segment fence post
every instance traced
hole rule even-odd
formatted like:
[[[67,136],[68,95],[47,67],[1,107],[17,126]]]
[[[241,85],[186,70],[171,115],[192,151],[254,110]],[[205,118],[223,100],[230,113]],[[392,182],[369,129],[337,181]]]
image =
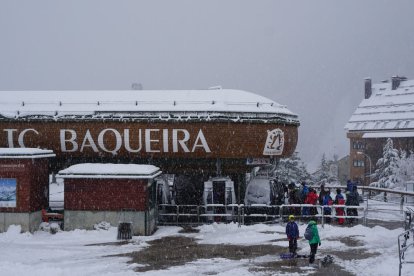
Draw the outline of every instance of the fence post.
[[[364,219],[363,220],[364,226],[367,226],[367,219],[368,205],[367,208],[364,208]]]
[[[279,221],[281,225],[283,221],[283,211],[284,205],[281,205],[279,209],[279,216],[280,218]]]
[[[177,211],[176,222],[178,226],[179,220],[179,205],[177,205]]]
[[[196,209],[197,211],[197,221],[199,225],[200,223],[200,209],[199,211],[200,207],[198,204]]]
[[[404,195],[401,194],[400,210],[401,215],[403,212],[404,199]]]
[[[324,223],[325,219],[324,215],[324,211],[323,207],[319,206],[321,207],[322,222],[322,228],[324,228]]]
[[[241,225],[241,221],[240,212],[241,208],[240,207],[240,203],[238,206],[237,212],[237,216],[238,226],[240,229]]]

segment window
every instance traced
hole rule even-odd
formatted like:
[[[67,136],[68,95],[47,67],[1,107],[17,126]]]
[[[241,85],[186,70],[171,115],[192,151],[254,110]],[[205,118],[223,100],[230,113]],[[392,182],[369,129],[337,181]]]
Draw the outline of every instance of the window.
[[[359,141],[354,141],[352,146],[354,150],[355,149],[365,149],[365,144],[363,142]]]
[[[400,128],[400,126],[402,122],[403,121],[398,121],[394,128],[396,129]]]
[[[364,161],[362,160],[354,160],[353,162],[353,166],[356,167],[364,167]]]

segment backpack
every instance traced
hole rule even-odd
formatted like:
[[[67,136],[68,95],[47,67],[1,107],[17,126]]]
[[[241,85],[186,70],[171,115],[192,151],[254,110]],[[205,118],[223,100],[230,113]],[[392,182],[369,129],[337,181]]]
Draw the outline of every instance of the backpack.
[[[313,232],[311,227],[312,226],[308,225],[305,231],[304,236],[306,240],[312,240],[313,236]]]

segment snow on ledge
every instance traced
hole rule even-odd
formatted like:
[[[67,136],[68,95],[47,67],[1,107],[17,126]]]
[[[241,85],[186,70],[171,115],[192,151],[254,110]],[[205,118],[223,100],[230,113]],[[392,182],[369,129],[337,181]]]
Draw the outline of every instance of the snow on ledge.
[[[92,163],[84,163],[80,164],[74,165],[66,169],[59,171],[57,177],[64,178],[120,178],[143,179],[154,178],[162,173],[159,168],[153,165],[131,164]]]
[[[363,134],[363,138],[389,138],[408,137],[414,137],[414,131],[388,131],[386,132],[373,132],[365,133]]]
[[[0,148],[0,158],[3,159],[18,158],[22,159],[41,158],[54,157],[56,156],[53,152],[52,150],[41,149],[37,148]]]

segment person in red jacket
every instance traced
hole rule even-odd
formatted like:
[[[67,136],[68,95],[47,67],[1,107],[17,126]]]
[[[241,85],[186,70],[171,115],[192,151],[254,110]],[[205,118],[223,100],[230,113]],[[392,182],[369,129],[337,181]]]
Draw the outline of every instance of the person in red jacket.
[[[311,188],[306,198],[305,203],[306,204],[308,204],[317,205],[318,201],[318,196],[315,189]],[[316,207],[311,207],[310,210],[310,215],[313,216],[314,216],[318,213]]]
[[[337,205],[345,205],[345,200],[342,194],[341,193],[341,189],[338,188],[336,191],[337,195],[335,197],[334,204]],[[343,224],[344,224],[345,219],[341,216],[344,216],[345,215],[344,208],[337,207],[336,209],[335,207],[336,215],[341,217],[337,218],[338,224],[342,225]]]

